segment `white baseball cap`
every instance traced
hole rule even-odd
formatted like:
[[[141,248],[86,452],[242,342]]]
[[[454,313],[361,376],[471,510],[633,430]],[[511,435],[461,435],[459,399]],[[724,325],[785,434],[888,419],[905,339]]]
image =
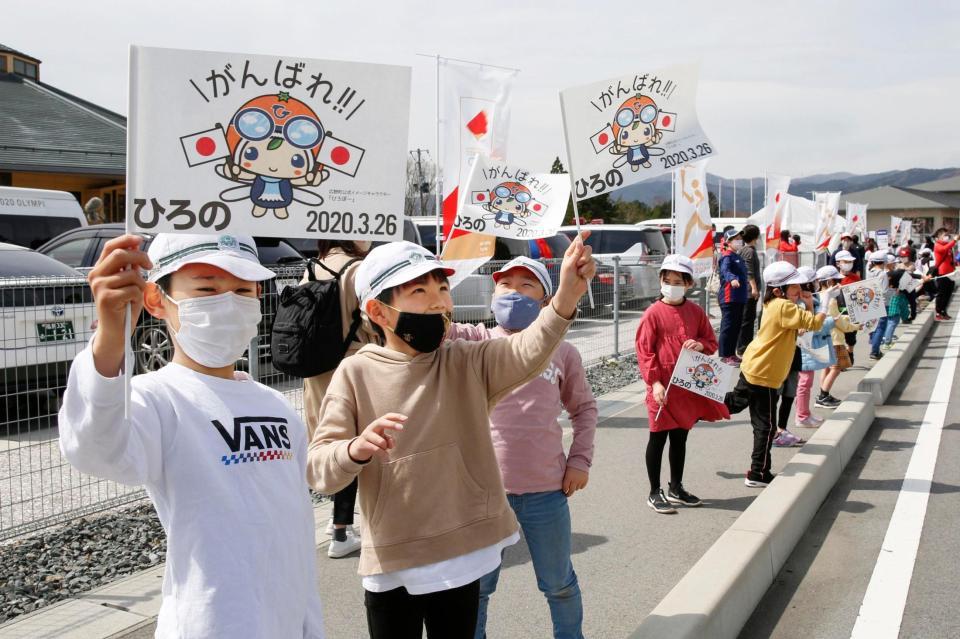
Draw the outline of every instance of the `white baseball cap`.
[[[836,252],[835,261],[855,261],[855,258],[849,251],[843,250]]]
[[[688,257],[677,254],[672,254],[664,257],[663,261],[660,267],[660,272],[667,270],[688,274],[694,277],[694,262]]]
[[[809,266],[801,266],[796,269],[805,279],[805,283],[815,282],[817,278],[816,270]]]
[[[889,263],[888,264],[897,262],[897,257],[892,253],[888,252],[886,256],[886,263]]]
[[[503,275],[510,270],[516,268],[525,268],[534,274],[543,287],[546,295],[550,297],[553,293],[551,278],[548,271],[544,264],[537,260],[524,256],[518,256],[506,264],[498,271],[492,274],[494,282],[498,282]]]
[[[835,266],[830,265],[826,265],[816,271],[816,278],[821,281],[828,280],[840,280],[844,277]]]
[[[803,284],[808,282],[800,272],[790,263],[783,261],[778,261],[770,264],[763,270],[763,279],[769,287],[780,287],[792,284]]]
[[[208,264],[222,269],[240,279],[247,281],[262,281],[275,277],[275,273],[260,264],[257,248],[252,236],[243,235],[224,235],[160,233],[152,240],[147,253],[154,266],[148,275],[148,281],[155,282],[167,275],[175,272],[189,264]]]
[[[873,252],[869,255],[868,260],[871,263],[886,263],[888,254],[886,250],[880,250]]]
[[[357,295],[361,303],[361,309],[365,311],[367,302],[375,298],[385,290],[405,283],[418,278],[434,270],[442,270],[448,276],[454,275],[455,270],[442,262],[434,255],[419,245],[406,241],[397,241],[388,243],[374,248],[363,260],[357,270],[355,278],[355,284]]]

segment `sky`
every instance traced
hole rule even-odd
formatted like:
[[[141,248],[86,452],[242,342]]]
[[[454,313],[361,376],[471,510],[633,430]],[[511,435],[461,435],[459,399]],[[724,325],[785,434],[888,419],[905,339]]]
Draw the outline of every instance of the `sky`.
[[[125,115],[126,111],[128,45],[132,44],[396,64],[413,67],[409,147],[435,150],[435,61],[416,54],[435,54],[521,69],[513,94],[508,160],[532,170],[547,170],[555,157],[565,155],[558,97],[559,90],[677,63],[700,62],[697,108],[701,123],[718,152],[708,170],[727,178],[743,178],[773,172],[797,177],[841,171],[859,174],[916,167],[933,168],[960,166],[960,64],[960,2],[822,1],[625,3],[606,0],[546,2],[383,1],[368,2],[215,0],[140,2],[14,0],[4,3],[0,43],[42,59],[42,81]]]

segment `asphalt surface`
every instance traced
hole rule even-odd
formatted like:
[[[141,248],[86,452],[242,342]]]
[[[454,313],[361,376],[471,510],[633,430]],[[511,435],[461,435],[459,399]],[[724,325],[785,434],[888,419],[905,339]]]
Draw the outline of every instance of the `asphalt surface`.
[[[880,553],[884,541],[904,480],[953,324],[952,320],[936,324],[927,342],[895,390],[888,404],[877,408],[877,418],[846,470],[740,635],[744,638],[772,637],[777,639],[850,638]],[[891,627],[884,636],[931,639],[960,637],[960,591],[957,587],[960,550],[960,464],[960,374],[952,386],[918,551],[899,634]]]

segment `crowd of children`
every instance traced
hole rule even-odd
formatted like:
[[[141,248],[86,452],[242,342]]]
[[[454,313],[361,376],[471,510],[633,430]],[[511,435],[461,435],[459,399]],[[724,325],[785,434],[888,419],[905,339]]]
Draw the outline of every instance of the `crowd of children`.
[[[484,638],[504,550],[525,537],[537,580],[550,611],[554,638],[582,638],[583,606],[572,558],[569,500],[589,482],[598,412],[579,354],[564,338],[597,267],[581,237],[570,244],[556,278],[537,259],[516,258],[494,274],[493,326],[452,324],[451,268],[418,245],[397,241],[373,249],[350,242],[329,244],[315,276],[340,278],[347,355],[333,373],[306,380],[305,424],[281,394],[234,370],[260,323],[259,283],[274,276],[259,263],[250,237],[159,234],[144,254],[135,235],[109,241],[90,278],[100,320],[94,338],[73,364],[59,420],[64,457],[84,472],[147,488],[169,540],[157,637],[323,637],[323,623],[315,582],[313,520],[307,487],[342,498],[331,524],[337,557],[360,549],[359,567],[370,637],[401,637]],[[688,436],[696,422],[724,420],[747,408],[754,436],[746,485],[761,488],[773,481],[771,448],[803,443],[787,426],[795,402],[795,426],[816,428],[823,420],[811,412],[816,372],[822,371],[815,406],[834,409],[840,402],[830,394],[838,375],[851,366],[857,326],[848,319],[840,286],[858,280],[854,254],[842,249],[818,272],[780,260],[762,269],[741,257],[743,233],[729,231],[720,263],[722,320],[719,341],[704,310],[684,296],[695,283],[694,263],[685,256],[667,255],[660,268],[661,297],[642,315],[634,346],[645,387],[649,430],[645,458],[650,488],[647,505],[659,514],[703,503],[683,485]],[[894,342],[897,325],[916,316],[916,299],[946,262],[921,249],[919,255],[871,253],[868,276],[883,280],[888,312],[871,332],[871,358]],[[124,312],[129,304],[167,322],[176,349],[172,363],[159,371],[134,377],[128,414],[123,393]],[[722,404],[669,383],[683,349],[718,356],[740,370],[738,383]],[[761,323],[737,357],[744,308],[762,295]],[[563,409],[570,417],[574,439],[566,452],[558,419]],[[365,522],[362,538],[352,528],[353,501],[357,499]],[[660,469],[669,443],[669,482],[663,490]],[[749,229],[749,247],[759,234]]]

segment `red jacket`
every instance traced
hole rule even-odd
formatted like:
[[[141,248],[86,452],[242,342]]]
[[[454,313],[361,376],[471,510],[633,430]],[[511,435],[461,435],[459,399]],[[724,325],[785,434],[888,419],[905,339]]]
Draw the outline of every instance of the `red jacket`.
[[[947,242],[938,241],[934,244],[935,264],[939,275],[946,275],[954,272],[955,268],[954,264],[953,251],[956,243],[954,239]]]

